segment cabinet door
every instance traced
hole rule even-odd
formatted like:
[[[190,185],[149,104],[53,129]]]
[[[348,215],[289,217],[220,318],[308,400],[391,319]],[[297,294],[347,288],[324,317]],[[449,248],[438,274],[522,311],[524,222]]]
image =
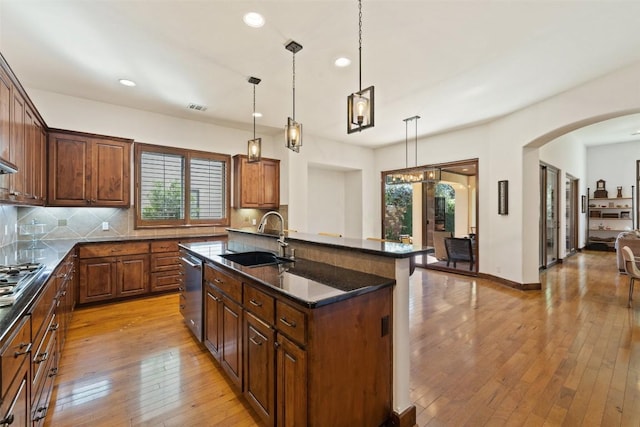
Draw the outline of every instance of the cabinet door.
[[[262,203],[262,193],[261,189],[262,183],[260,163],[248,163],[246,158],[241,158],[241,202],[241,206],[247,208],[256,207],[260,207]]]
[[[149,266],[148,255],[132,255],[118,258],[118,279],[117,296],[127,296],[148,293],[149,273]]]
[[[279,208],[279,162],[266,160],[262,162],[262,176],[263,194],[262,207]]]
[[[263,420],[266,425],[273,425],[275,416],[275,352],[274,348],[275,336],[275,331],[267,325],[249,313],[245,312],[245,345],[244,349],[245,367],[244,375],[245,381],[245,396],[250,404]]]
[[[31,422],[30,417],[29,380],[29,368],[30,364],[27,362],[23,362],[18,372],[6,394],[3,398],[0,408],[0,425],[28,426]]]
[[[24,101],[19,93],[14,89],[12,99],[12,117],[11,136],[10,161],[18,167],[19,171],[11,175],[10,194],[16,198],[12,200],[20,200],[23,196],[25,192],[25,178],[26,171],[24,170],[25,162],[25,106]]]
[[[95,139],[92,143],[91,191],[92,195],[91,200],[91,205],[98,206],[119,206],[128,207],[130,198],[130,157],[131,143],[115,141]]]
[[[107,257],[109,258],[85,259],[79,261],[79,303],[85,303],[106,300],[116,297],[116,282],[117,278],[116,273],[117,262],[115,257]]]
[[[207,286],[205,302],[205,332],[204,343],[216,360],[220,360],[221,356],[223,309],[222,297],[217,291],[213,290],[211,286]]]
[[[10,157],[11,111],[10,107],[12,100],[12,84],[8,76],[0,69],[0,158],[9,161]],[[10,175],[4,174],[0,174],[0,200],[7,200],[9,191],[10,181]]]
[[[223,368],[228,374],[233,383],[235,383],[240,390],[242,389],[242,307],[224,296],[223,298],[222,329],[222,347],[221,364]]]
[[[307,425],[307,369],[306,352],[283,336],[278,333],[277,360],[276,398],[277,406],[277,426],[282,427],[288,427],[303,426]]]
[[[49,151],[48,204],[54,206],[88,206],[91,198],[87,184],[87,180],[90,175],[90,146],[88,138],[73,135],[49,133],[48,147]]]

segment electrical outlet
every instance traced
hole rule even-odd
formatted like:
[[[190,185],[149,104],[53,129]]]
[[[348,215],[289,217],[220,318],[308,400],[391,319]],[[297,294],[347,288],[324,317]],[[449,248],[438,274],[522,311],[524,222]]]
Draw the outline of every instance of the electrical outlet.
[[[109,229],[109,222],[106,222],[106,221],[102,223],[102,230],[104,231],[108,231]]]
[[[254,217],[252,220],[252,225],[256,225],[257,223],[257,221]]]
[[[4,235],[8,235],[9,231],[8,233],[8,224],[5,224],[4,231]]]

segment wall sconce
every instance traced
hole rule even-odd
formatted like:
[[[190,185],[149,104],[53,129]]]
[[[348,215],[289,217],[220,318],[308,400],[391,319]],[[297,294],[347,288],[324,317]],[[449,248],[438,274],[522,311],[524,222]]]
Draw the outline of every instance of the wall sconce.
[[[259,162],[261,158],[261,138],[256,138],[255,125],[256,114],[255,105],[255,89],[257,85],[261,82],[261,79],[254,77],[250,77],[247,81],[253,85],[253,139],[248,141],[247,161],[251,163],[255,162]]]
[[[358,0],[359,14],[359,90],[348,96],[347,105],[348,118],[347,119],[347,130],[348,134],[366,129],[374,126],[374,85],[362,90],[362,83],[362,1]]]
[[[292,81],[293,105],[293,113],[292,117],[288,117],[285,129],[286,147],[295,152],[299,152],[300,148],[302,145],[302,124],[295,121],[295,54],[303,48],[300,44],[294,41],[290,41],[285,47],[293,54],[293,77]]]

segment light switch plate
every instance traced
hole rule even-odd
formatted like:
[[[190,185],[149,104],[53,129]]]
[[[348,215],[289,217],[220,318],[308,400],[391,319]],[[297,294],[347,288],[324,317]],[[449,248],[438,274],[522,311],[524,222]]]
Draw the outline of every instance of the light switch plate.
[[[109,223],[105,221],[105,222],[102,223],[102,230],[104,231],[108,231],[109,229]]]

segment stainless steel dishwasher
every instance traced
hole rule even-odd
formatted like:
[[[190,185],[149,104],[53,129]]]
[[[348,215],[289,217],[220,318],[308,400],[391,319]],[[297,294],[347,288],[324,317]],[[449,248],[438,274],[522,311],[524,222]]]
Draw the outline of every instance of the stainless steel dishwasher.
[[[181,279],[182,283],[180,287],[180,310],[184,318],[186,324],[197,339],[201,342],[203,341],[203,322],[202,318],[203,308],[203,294],[202,285],[203,281],[202,268],[203,262],[198,258],[181,249]]]

